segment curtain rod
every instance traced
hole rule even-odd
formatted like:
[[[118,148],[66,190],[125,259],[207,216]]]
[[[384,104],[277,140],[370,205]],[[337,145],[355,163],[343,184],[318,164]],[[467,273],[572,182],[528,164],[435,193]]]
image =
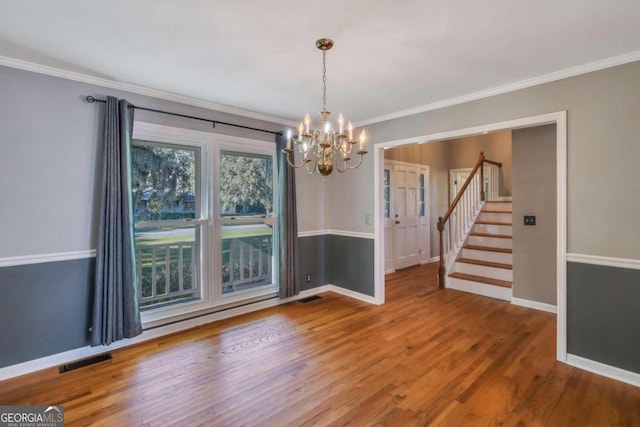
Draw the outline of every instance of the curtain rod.
[[[130,103],[129,107],[140,110],[175,116],[191,119],[203,121],[212,123],[214,129],[217,124],[251,130],[268,133],[276,135],[282,136],[282,132],[278,132],[262,129],[225,122],[193,116],[187,115],[155,109],[137,106]],[[88,96],[84,99],[89,103],[99,102],[102,103],[106,103],[106,100],[98,99],[92,96]]]

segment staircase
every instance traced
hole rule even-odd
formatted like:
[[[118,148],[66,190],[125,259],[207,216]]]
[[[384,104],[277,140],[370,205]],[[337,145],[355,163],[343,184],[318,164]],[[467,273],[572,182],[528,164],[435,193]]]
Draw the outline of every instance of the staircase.
[[[452,271],[448,276],[447,287],[463,291],[470,292],[495,298],[510,301],[512,296],[512,201],[510,197],[506,200],[486,202],[471,229],[453,266]]]

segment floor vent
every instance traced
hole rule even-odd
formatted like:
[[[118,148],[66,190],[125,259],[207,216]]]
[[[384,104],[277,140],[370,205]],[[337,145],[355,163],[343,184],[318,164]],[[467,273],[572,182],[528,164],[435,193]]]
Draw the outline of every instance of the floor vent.
[[[59,372],[63,373],[80,368],[97,363],[108,360],[112,359],[111,353],[107,353],[84,359],[80,360],[72,363],[63,365],[59,367]]]
[[[323,298],[322,297],[317,295],[313,295],[313,296],[308,297],[297,300],[302,303],[306,303],[319,299]]]

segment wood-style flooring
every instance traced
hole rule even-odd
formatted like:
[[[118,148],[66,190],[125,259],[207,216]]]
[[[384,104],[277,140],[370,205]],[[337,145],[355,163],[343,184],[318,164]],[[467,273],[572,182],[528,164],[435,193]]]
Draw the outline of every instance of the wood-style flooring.
[[[113,359],[62,374],[53,368],[0,383],[0,405],[64,405],[66,425],[148,426],[325,426],[329,425],[464,426],[640,426],[640,389],[556,362],[556,326],[555,315],[464,292],[436,289],[436,265],[406,269],[387,277],[387,304],[376,306],[328,292],[308,303],[295,302],[203,326],[113,352]]]

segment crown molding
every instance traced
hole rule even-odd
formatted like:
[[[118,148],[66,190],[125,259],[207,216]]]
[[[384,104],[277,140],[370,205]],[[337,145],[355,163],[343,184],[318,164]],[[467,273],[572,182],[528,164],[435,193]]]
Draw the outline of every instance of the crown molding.
[[[633,62],[640,60],[640,50],[609,58],[554,72],[485,90],[476,92],[435,102],[366,119],[354,123],[354,126],[359,127],[413,115],[452,106],[493,96],[507,93],[534,86],[576,76]]]
[[[0,55],[0,65],[99,86],[189,105],[288,126],[295,128],[298,123],[290,120],[257,112],[219,104],[195,98],[133,84],[125,83],[43,65]],[[357,127],[364,126],[444,108],[523,89],[625,64],[640,60],[640,50],[624,54],[546,74],[512,83],[464,95],[430,103],[358,121],[353,124]]]
[[[133,84],[116,81],[35,63],[5,56],[0,55],[0,65],[8,67],[37,73],[79,82],[151,97],[221,112],[273,123],[281,124],[286,126],[297,127],[297,122],[257,112],[219,104],[191,97]]]

